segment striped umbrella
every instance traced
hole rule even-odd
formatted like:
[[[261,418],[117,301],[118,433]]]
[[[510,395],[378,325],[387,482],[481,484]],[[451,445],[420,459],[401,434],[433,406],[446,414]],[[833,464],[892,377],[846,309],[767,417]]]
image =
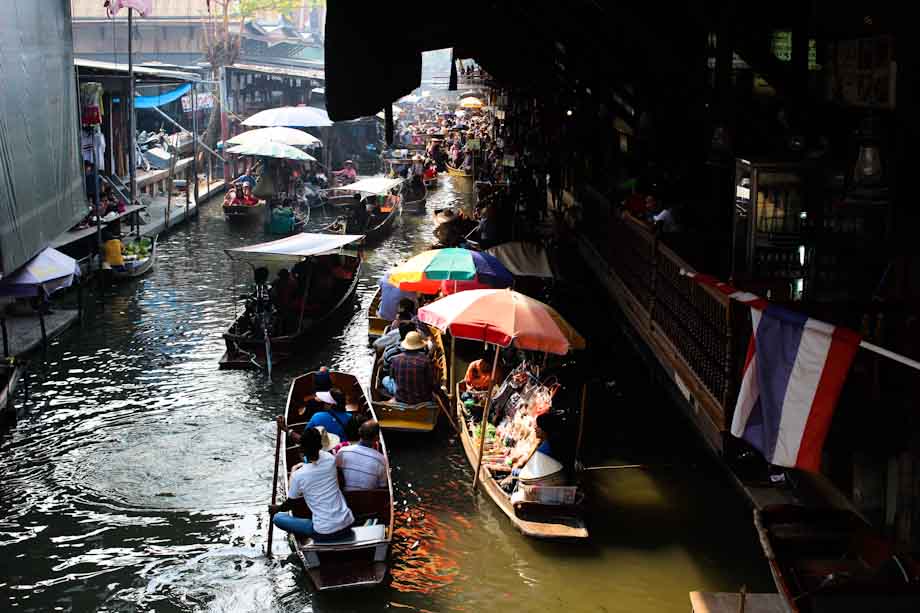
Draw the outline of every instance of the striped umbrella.
[[[513,281],[513,276],[499,260],[490,254],[459,248],[446,248],[422,252],[391,270],[389,276],[389,283],[405,291],[414,291],[429,294],[436,294],[441,288],[442,282],[447,281],[458,290],[468,288],[488,286],[494,288],[509,287]]]

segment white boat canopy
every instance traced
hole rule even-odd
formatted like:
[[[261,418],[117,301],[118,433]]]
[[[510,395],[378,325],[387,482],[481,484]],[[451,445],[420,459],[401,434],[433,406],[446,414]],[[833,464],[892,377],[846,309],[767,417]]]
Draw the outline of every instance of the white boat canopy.
[[[392,178],[375,177],[361,180],[351,184],[331,189],[338,191],[347,191],[375,195],[385,195],[392,189],[400,185],[405,180],[401,178]]]
[[[338,253],[341,248],[362,239],[364,235],[348,235],[301,233],[292,236],[269,242],[233,249],[226,249],[225,253],[234,261],[245,261],[254,267],[261,266],[272,268],[282,265],[295,263],[305,258]]]
[[[486,250],[486,252],[494,256],[515,276],[526,276],[550,279],[557,278],[550,264],[546,250],[540,245],[522,242],[507,242]]]

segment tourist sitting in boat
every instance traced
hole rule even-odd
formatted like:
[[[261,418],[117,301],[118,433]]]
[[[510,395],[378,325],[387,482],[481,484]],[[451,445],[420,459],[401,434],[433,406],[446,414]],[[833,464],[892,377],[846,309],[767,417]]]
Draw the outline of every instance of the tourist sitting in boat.
[[[329,432],[341,438],[345,436],[345,425],[351,417],[351,413],[347,409],[344,395],[339,390],[333,389],[329,391],[317,391],[314,397],[325,405],[323,409],[314,413],[305,427],[308,428],[322,426]]]
[[[409,333],[417,331],[415,325],[411,320],[404,320],[399,325],[397,331],[399,337],[399,341],[393,343],[384,349],[381,361],[381,375],[386,376],[390,374],[393,359],[405,351],[402,345]]]
[[[242,191],[237,193],[231,204],[236,205],[254,206],[258,204],[259,200],[252,194],[252,184],[248,182],[244,182],[242,185]]]
[[[237,190],[233,188],[227,189],[224,199],[224,203],[223,201],[224,206],[228,206],[232,205],[237,195]]]
[[[341,185],[346,185],[355,182],[357,178],[357,173],[354,162],[350,160],[345,160],[343,169],[333,171],[332,174],[338,180]]]
[[[360,424],[369,419],[369,416],[362,414],[355,414],[346,424],[345,431],[346,433],[342,440],[330,450],[331,454],[336,455],[344,448],[350,445],[358,443],[360,439],[359,430]]]
[[[385,390],[398,402],[405,404],[418,404],[424,402],[431,402],[432,395],[435,391],[435,371],[430,358],[425,351],[426,345],[422,335],[414,331],[408,333],[405,338],[400,344],[403,350],[390,364],[390,375],[383,378],[381,382]]]
[[[345,491],[361,490],[383,488],[387,487],[387,478],[388,468],[385,456],[376,449],[379,439],[380,428],[378,422],[372,418],[363,422],[359,428],[360,442],[342,448],[336,456],[335,461]]]
[[[346,502],[339,485],[338,474],[335,460],[331,454],[322,450],[322,434],[315,428],[308,428],[300,439],[300,447],[304,454],[305,462],[294,469],[291,476],[289,489],[286,500],[281,505],[269,505],[269,511],[274,525],[287,532],[303,536],[312,537],[317,541],[332,540],[346,533],[354,521],[354,517]],[[297,500],[304,500],[311,513],[311,519],[296,517],[284,512],[291,510]]]

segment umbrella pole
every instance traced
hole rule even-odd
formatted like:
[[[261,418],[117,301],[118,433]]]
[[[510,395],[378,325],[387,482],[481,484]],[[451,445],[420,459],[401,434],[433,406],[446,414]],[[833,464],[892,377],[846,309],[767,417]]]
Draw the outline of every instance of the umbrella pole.
[[[448,397],[453,401],[455,400],[454,395],[455,397],[455,337],[452,333],[451,335],[450,358],[448,388]]]
[[[9,348],[8,331],[7,327],[6,318],[2,317],[0,320],[0,328],[2,328],[2,337],[3,343],[4,357],[9,357]]]
[[[492,396],[492,383],[496,375],[497,365],[499,354],[499,348],[496,344],[489,387],[487,393],[486,401],[480,426],[480,430],[479,449],[476,470],[474,475],[473,488],[473,494],[475,495],[477,489],[482,463],[484,452],[484,443],[485,441]]]

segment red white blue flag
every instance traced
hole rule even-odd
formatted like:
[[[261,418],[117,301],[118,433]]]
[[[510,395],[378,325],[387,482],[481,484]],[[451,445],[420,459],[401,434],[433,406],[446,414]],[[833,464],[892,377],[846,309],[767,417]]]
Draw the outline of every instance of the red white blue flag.
[[[753,328],[730,432],[754,446],[774,465],[818,471],[820,467],[821,453],[840,392],[860,342],[860,337],[856,332],[819,321],[772,304],[752,294],[742,292],[702,275],[694,275],[696,281],[713,286],[733,298],[750,305]]]

